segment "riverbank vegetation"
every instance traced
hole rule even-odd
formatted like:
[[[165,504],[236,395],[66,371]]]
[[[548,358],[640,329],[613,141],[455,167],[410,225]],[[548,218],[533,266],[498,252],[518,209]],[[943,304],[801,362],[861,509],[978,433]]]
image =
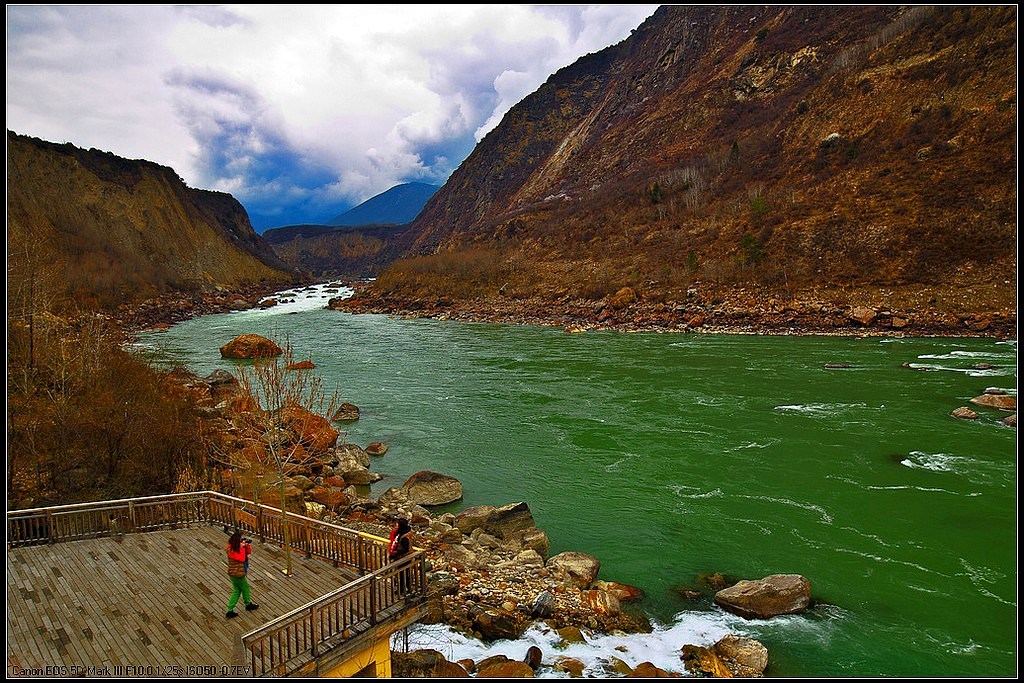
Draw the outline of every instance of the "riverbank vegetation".
[[[7,494],[9,507],[27,507],[165,493],[184,485],[183,478],[200,476],[206,467],[200,439],[199,419],[187,399],[174,389],[169,373],[157,371],[120,346],[120,334],[106,319],[95,314],[59,317],[49,312],[23,319],[9,314],[7,340]]]

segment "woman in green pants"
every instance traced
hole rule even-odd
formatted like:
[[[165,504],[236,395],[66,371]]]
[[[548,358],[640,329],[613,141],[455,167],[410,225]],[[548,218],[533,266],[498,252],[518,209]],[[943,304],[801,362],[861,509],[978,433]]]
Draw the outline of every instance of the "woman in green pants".
[[[239,616],[234,610],[240,596],[245,604],[246,610],[253,610],[258,608],[257,604],[251,601],[250,588],[246,578],[248,558],[252,551],[251,543],[243,542],[241,532],[237,531],[229,539],[227,547],[227,561],[228,575],[231,581],[233,589],[227,608],[226,618],[233,618]]]

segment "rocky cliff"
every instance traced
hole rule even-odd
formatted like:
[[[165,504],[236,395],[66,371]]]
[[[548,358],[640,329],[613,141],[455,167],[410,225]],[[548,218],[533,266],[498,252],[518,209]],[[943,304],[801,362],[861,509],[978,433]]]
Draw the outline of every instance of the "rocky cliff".
[[[745,287],[770,292],[784,300],[821,298],[969,313],[994,310],[1016,312],[1016,11],[1014,7],[663,6],[628,39],[563,69],[511,110],[428,203],[408,233],[416,244],[361,299],[388,307],[487,300],[501,307],[514,300],[611,302],[615,294],[628,288],[637,305],[657,303],[676,310],[696,293],[707,304]]]
[[[245,285],[291,283],[290,271],[253,230],[243,207],[229,194],[188,188],[172,169],[142,160],[127,160],[109,153],[42,141],[8,131],[8,282],[35,288],[52,298],[73,297],[79,304],[109,306],[170,290],[190,291]]]

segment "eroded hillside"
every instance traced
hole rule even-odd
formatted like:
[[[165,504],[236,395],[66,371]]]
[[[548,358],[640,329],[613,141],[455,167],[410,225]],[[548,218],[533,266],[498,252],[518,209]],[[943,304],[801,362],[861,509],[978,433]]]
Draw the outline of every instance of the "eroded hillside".
[[[567,66],[511,110],[437,193],[408,232],[417,243],[361,299],[384,308],[489,301],[501,307],[515,300],[561,301],[581,299],[607,302],[625,287],[635,293],[637,303],[679,305],[697,290],[705,300],[720,299],[742,287],[771,292],[785,300],[812,297],[964,313],[1016,310],[1016,10],[1012,7],[845,7],[663,6],[626,41]]]
[[[8,132],[8,174],[7,241],[9,300],[12,286],[56,299],[71,298],[80,306],[109,306],[170,290],[191,291],[213,288],[292,281],[286,267],[253,230],[243,207],[229,194],[188,188],[172,169],[146,161],[124,159],[108,153],[46,142]]]

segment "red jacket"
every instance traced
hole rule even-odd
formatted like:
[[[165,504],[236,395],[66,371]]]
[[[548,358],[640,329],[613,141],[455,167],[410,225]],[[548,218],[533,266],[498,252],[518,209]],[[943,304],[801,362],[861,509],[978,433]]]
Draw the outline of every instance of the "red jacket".
[[[246,575],[244,563],[252,552],[252,548],[250,544],[242,543],[237,552],[232,550],[230,544],[227,547],[227,566],[229,576],[240,578]]]

